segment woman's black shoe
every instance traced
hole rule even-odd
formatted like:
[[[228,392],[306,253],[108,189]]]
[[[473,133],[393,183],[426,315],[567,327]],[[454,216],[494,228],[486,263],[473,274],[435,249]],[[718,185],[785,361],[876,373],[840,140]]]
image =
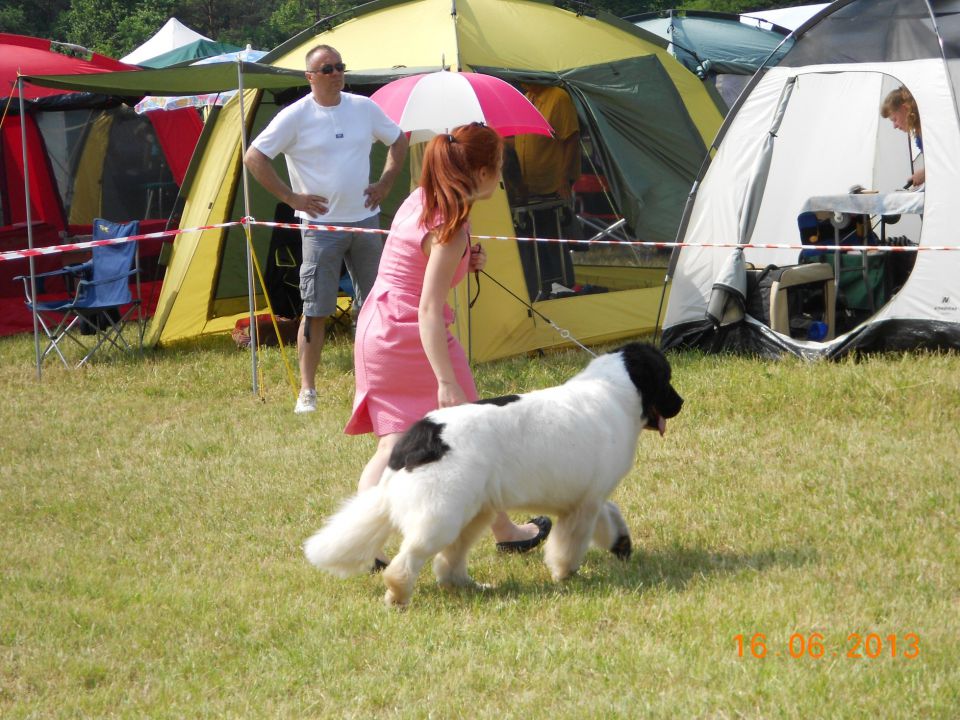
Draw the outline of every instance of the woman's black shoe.
[[[498,542],[496,545],[498,552],[525,553],[539,546],[548,536],[552,527],[552,522],[547,516],[538,516],[529,520],[526,522],[535,524],[539,529],[538,535],[525,540]]]

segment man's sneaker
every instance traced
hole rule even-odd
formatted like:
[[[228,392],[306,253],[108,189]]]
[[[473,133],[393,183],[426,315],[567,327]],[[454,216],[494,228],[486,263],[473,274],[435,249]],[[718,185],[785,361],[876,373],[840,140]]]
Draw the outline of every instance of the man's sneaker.
[[[311,413],[317,411],[317,394],[315,389],[302,389],[299,394],[294,412],[297,414]]]

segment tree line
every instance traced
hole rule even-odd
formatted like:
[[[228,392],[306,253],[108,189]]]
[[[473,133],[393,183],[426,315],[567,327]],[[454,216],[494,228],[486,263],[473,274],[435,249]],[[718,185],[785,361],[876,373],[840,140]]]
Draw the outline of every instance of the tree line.
[[[249,44],[258,49],[271,49],[293,35],[319,21],[367,3],[360,0],[4,0],[0,13],[0,31],[33,36],[77,44],[116,59],[127,54],[153,35],[170,17],[175,17],[192,29],[212,39],[241,46]],[[675,3],[658,0],[592,0],[587,6],[608,11],[619,16],[675,8],[739,13],[805,4],[810,0],[688,0]],[[573,0],[571,6],[581,4]]]

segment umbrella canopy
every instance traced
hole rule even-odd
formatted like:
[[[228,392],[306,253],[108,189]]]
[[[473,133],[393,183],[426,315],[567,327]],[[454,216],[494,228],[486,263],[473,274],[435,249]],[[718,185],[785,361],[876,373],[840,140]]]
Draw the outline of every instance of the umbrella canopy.
[[[411,133],[410,143],[424,142],[437,134],[446,132],[455,127],[473,122],[482,122],[506,136],[528,133],[553,135],[552,129],[547,121],[526,97],[509,83],[493,76],[480,73],[439,71],[399,79],[380,88],[370,96],[403,130]]]

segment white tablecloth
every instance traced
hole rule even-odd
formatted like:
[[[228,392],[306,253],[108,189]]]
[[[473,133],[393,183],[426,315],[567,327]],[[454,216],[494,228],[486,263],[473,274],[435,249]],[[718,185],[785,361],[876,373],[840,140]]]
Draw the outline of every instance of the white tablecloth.
[[[922,214],[924,207],[924,191],[896,191],[889,193],[869,193],[815,196],[808,199],[801,208],[801,212],[838,212],[854,214],[879,215]]]

